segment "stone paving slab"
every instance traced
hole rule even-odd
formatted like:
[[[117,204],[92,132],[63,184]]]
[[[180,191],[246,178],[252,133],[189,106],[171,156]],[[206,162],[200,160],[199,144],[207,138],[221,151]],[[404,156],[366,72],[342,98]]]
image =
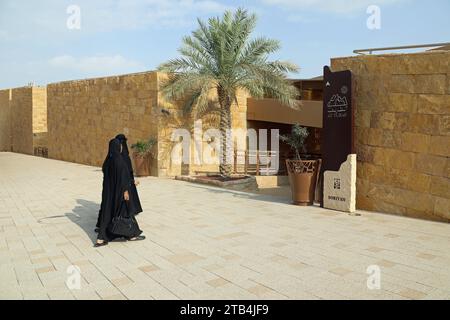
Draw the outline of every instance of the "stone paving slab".
[[[144,210],[137,218],[148,239],[141,242],[115,242],[101,248],[92,248],[96,236],[94,229],[101,197],[102,172],[100,168],[12,153],[0,153],[0,299],[450,299],[450,225],[377,213],[361,212],[359,217],[315,207],[297,207],[289,204],[286,198],[233,191],[168,179],[140,178],[139,192]],[[371,290],[367,287],[369,266],[377,266],[381,273],[379,289]],[[69,289],[73,280],[73,265],[80,270],[79,289]]]

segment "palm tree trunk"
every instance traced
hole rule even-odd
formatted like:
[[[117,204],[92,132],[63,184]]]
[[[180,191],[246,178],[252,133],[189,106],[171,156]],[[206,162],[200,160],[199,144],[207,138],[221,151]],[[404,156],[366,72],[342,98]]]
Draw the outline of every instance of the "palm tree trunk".
[[[231,174],[232,169],[231,166],[231,159],[228,158],[231,154],[231,99],[224,91],[220,86],[218,89],[218,94],[220,107],[220,128],[219,128],[221,136],[221,154],[220,165],[219,170],[221,175],[229,177]]]

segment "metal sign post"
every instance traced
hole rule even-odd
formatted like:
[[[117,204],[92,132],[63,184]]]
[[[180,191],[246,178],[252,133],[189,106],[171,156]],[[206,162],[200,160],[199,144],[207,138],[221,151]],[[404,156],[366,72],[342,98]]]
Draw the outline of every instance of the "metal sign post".
[[[332,72],[328,66],[324,66],[324,73],[323,125],[322,142],[322,166],[321,175],[322,179],[321,196],[322,197],[321,206],[327,208],[349,212],[354,212],[356,208],[356,156],[354,148],[354,112],[352,100],[352,75],[350,71]]]

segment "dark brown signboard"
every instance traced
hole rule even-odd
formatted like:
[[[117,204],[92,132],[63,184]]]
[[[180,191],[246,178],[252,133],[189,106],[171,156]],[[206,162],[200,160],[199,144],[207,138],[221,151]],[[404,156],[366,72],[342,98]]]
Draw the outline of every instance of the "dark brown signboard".
[[[347,156],[354,153],[354,114],[352,104],[352,76],[351,71],[332,72],[328,66],[324,66],[323,112],[322,147],[322,158],[321,181],[323,181],[323,173],[328,170],[333,171],[339,171],[341,164],[347,160]],[[324,189],[322,184],[321,190]]]

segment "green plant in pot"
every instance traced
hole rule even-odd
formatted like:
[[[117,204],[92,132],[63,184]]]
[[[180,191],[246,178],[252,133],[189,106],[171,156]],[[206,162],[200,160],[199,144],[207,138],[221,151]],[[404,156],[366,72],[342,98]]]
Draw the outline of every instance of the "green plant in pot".
[[[291,133],[287,135],[281,135],[280,139],[292,148],[295,154],[296,159],[290,159],[286,160],[286,163],[292,194],[293,203],[301,206],[313,205],[314,201],[315,191],[320,170],[321,160],[301,160],[301,153],[306,153],[305,142],[309,134],[307,128],[303,127],[298,124],[294,124],[291,129]]]
[[[157,143],[157,139],[152,137],[145,141],[139,140],[131,146],[133,153],[133,158],[135,166],[135,172],[137,176],[149,176],[151,172],[150,171],[150,160],[154,158],[154,148]]]

